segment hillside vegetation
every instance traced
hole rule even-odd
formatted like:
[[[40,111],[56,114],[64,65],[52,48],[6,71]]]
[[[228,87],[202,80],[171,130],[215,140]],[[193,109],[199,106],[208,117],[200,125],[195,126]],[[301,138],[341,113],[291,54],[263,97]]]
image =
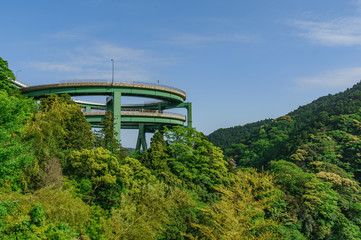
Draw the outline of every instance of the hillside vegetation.
[[[0,239],[212,239],[216,240],[223,239],[361,239],[361,199],[359,181],[360,175],[361,117],[359,111],[359,85],[338,95],[325,97],[286,116],[235,128],[238,132],[222,148],[226,149],[226,158],[221,149],[210,142],[206,136],[192,128],[176,127],[155,133],[146,152],[126,152],[115,138],[112,112],[108,113],[104,122],[105,128],[99,132],[93,132],[79,106],[67,95],[50,95],[37,102],[20,94],[9,82],[14,78],[6,63],[0,57]]]
[[[285,204],[279,219],[292,225],[308,239],[360,239],[361,210],[360,199],[361,164],[361,82],[346,91],[333,95],[322,97],[286,115],[273,120],[267,120],[227,129],[220,129],[209,135],[209,140],[224,150],[227,158],[231,158],[239,168],[252,167],[259,169],[266,169],[275,174],[275,179],[284,194],[282,198]]]
[[[204,135],[191,128],[177,127],[154,133],[149,150],[141,153],[126,152],[115,139],[112,112],[108,113],[104,122],[105,128],[100,132],[93,133],[80,108],[68,95],[50,95],[37,102],[20,94],[10,83],[14,76],[7,66],[7,61],[0,60],[0,239],[179,239],[265,239],[280,238],[283,233],[283,225],[273,215],[267,214],[272,204],[279,199],[279,190],[274,183],[273,176],[250,169],[243,171],[235,169],[224,160],[223,151],[208,141]]]

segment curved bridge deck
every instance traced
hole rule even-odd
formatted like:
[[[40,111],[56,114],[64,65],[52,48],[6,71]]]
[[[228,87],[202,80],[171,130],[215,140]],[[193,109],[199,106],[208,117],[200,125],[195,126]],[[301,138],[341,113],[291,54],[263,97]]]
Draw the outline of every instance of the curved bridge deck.
[[[77,83],[68,83],[52,84],[24,87],[20,90],[26,95],[31,96],[36,98],[43,96],[47,94],[64,94],[66,93],[72,96],[85,96],[98,95],[111,96],[114,91],[120,91],[123,96],[132,96],[148,98],[153,98],[166,101],[173,102],[182,102],[186,99],[186,95],[183,91],[168,87],[162,86],[147,85],[143,84],[133,83],[109,83],[83,82]]]
[[[172,113],[168,113],[146,112],[142,112],[122,111],[121,113],[122,119],[122,123],[121,127],[124,129],[129,129],[129,126],[136,126],[136,124],[143,123],[148,124],[148,123],[152,124],[156,123],[170,126],[173,125],[182,125],[186,120],[186,116],[184,115]],[[84,112],[87,119],[93,126],[99,126],[104,119],[106,112]]]

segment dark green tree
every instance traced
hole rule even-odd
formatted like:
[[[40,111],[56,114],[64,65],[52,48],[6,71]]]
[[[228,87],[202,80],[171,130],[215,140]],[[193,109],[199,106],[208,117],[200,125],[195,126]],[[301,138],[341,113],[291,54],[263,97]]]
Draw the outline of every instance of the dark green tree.
[[[118,159],[110,154],[111,153],[107,150],[101,147],[93,149],[84,149],[79,151],[75,150],[71,152],[67,159],[68,165],[70,165],[68,169],[68,174],[78,182],[80,190],[84,196],[83,198],[88,204],[93,202],[101,206],[106,209],[110,209],[114,204],[120,201],[120,195],[122,191],[123,185],[121,181],[122,178]]]
[[[168,169],[168,161],[169,157],[167,153],[166,154],[167,146],[162,134],[158,131],[157,130],[151,140],[150,147],[147,152],[144,152],[143,156],[142,161],[148,168],[159,171],[167,171]]]
[[[22,180],[23,170],[27,164],[31,163],[33,158],[33,151],[29,142],[25,142],[22,137],[25,133],[25,126],[26,122],[31,116],[35,109],[34,101],[22,96],[11,96],[4,90],[0,90],[0,107],[1,111],[0,118],[0,186],[6,185],[16,189],[20,189]]]
[[[35,153],[35,158],[32,164],[26,171],[31,183],[30,189],[43,187],[45,183],[52,179],[56,180],[56,185],[59,185],[58,180],[61,179],[62,169],[59,169],[59,160],[62,164],[66,171],[68,167],[64,159],[69,150],[76,149],[90,149],[94,147],[93,136],[90,125],[87,121],[79,106],[71,100],[69,95],[59,96],[51,94],[48,98],[42,99],[40,105],[40,110],[36,112],[27,126],[27,140],[31,143]],[[58,173],[58,177],[53,175]]]
[[[117,138],[116,134],[114,130],[114,121],[113,112],[111,111],[107,111],[105,115],[105,119],[101,122],[104,127],[96,134],[95,143],[96,147],[102,147],[108,150],[113,154],[117,156],[121,160],[125,158],[125,150],[121,145]]]
[[[338,192],[333,189],[333,185],[336,189],[338,184],[346,184],[342,187],[347,189],[347,183],[351,189],[352,181],[342,178],[337,174],[322,172],[316,174],[305,172],[294,164],[287,161],[281,160],[279,161],[272,161],[270,165],[273,172],[277,174],[276,179],[277,183],[280,184],[281,188],[285,193],[285,198],[288,205],[287,207],[288,221],[293,219],[294,223],[303,234],[309,239],[341,239],[347,237],[346,239],[359,239],[361,235],[360,229],[356,221],[352,222],[347,216],[343,214],[339,205],[341,202],[345,203],[346,199],[341,198]],[[356,204],[359,207],[358,203],[354,202],[348,206]]]
[[[73,101],[71,99],[69,95],[63,95],[59,96],[55,95],[50,95],[46,98],[41,99],[40,106],[40,111],[35,114],[27,129],[29,137],[33,139],[34,148],[40,158],[47,158],[58,157],[64,150],[71,149],[88,149],[93,148],[94,142],[90,124],[87,121],[79,106]]]
[[[176,174],[172,173],[171,169],[169,166],[169,161],[170,157],[168,153],[168,147],[166,142],[162,134],[157,130],[151,140],[150,147],[148,150],[141,153],[140,160],[145,166],[151,170],[153,174],[157,176],[160,179],[171,185],[176,186],[181,186],[181,180]]]
[[[220,148],[216,147],[208,141],[206,137],[201,133],[192,128],[186,128],[181,126],[177,126],[171,129],[165,129],[164,135],[169,145],[167,148],[167,152],[170,157],[168,163],[168,165],[172,173],[182,180],[184,185],[188,188],[196,192],[204,201],[208,201],[213,198],[214,186],[225,184],[228,180],[228,164],[224,159],[223,153]]]

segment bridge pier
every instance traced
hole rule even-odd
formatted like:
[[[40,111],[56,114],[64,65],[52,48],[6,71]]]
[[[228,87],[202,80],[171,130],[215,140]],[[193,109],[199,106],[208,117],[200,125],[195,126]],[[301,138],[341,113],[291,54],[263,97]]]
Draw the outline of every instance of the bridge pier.
[[[113,108],[114,126],[114,134],[117,140],[120,142],[121,138],[121,92],[119,91],[114,91],[113,94]]]
[[[185,103],[181,103],[172,107],[177,108],[186,108],[187,110],[187,127],[192,127],[192,103],[190,102],[183,102]]]
[[[91,112],[91,106],[85,106],[85,111],[87,112]]]
[[[106,111],[112,111],[113,115],[114,131],[114,135],[116,139],[120,142],[121,138],[121,92],[119,91],[113,91],[112,96],[107,98],[106,103]]]
[[[145,127],[144,123],[139,123],[139,129],[137,142],[136,146],[136,150],[139,151],[140,151],[142,147],[142,151],[146,151],[147,149],[146,139],[145,135],[146,131],[145,133]]]
[[[186,103],[185,103],[187,111],[187,127],[190,127],[191,129],[192,125],[192,103],[190,102]]]

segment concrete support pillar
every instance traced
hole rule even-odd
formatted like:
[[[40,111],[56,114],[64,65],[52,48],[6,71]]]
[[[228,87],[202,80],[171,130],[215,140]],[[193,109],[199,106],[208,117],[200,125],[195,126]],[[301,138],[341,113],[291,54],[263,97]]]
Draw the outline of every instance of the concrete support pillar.
[[[192,127],[192,104],[193,103],[189,102],[187,104],[186,102],[187,114],[187,127]]]
[[[121,137],[121,92],[116,90],[114,90],[113,95],[112,108],[114,120],[114,132],[116,136],[120,143]]]
[[[144,123],[140,123],[139,126],[139,130],[138,137],[137,141],[136,148],[137,151],[141,151],[141,149],[142,147],[142,151],[146,151],[147,149],[146,139],[145,134],[145,127]]]
[[[91,106],[85,106],[85,111],[87,112],[91,112]]]
[[[106,111],[113,111],[113,96],[108,96],[106,99]]]

